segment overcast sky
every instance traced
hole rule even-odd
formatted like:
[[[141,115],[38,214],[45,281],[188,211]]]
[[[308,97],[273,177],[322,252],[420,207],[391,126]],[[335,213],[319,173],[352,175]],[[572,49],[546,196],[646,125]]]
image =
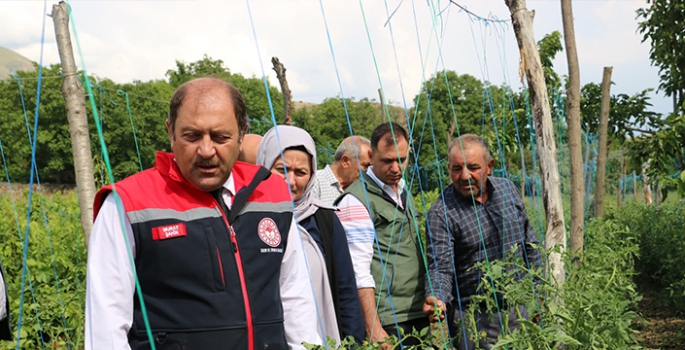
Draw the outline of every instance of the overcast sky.
[[[336,77],[340,76],[343,96],[378,98],[377,90],[382,84],[387,100],[396,105],[409,107],[423,80],[444,67],[498,84],[507,83],[517,90],[521,85],[518,73],[519,55],[511,23],[493,24],[475,19],[445,0],[363,0],[275,0],[250,0],[251,20],[246,0],[196,1],[185,0],[171,1],[70,1],[88,73],[123,83],[139,80],[164,79],[166,70],[175,68],[175,60],[194,62],[207,55],[215,59],[221,59],[232,72],[262,77],[262,64],[272,84],[278,85],[269,60],[275,55],[285,64],[294,100],[314,102],[342,94]],[[658,70],[649,64],[649,43],[641,44],[641,37],[636,31],[635,9],[646,6],[645,0],[573,0],[573,6],[582,83],[601,82],[603,66],[614,66],[612,94],[623,93],[631,94],[658,86]],[[40,61],[42,23],[46,18],[43,64],[58,63],[58,58],[52,19],[44,16],[56,2],[48,2],[46,11],[43,1],[23,1],[0,0],[0,45],[14,50],[34,61]],[[535,10],[535,40],[555,30],[563,32],[559,0],[528,0],[528,8]],[[454,0],[479,16],[507,20],[511,17],[503,0]],[[665,113],[671,111],[671,102],[662,95],[653,94],[654,111]],[[557,71],[563,75],[567,72],[565,52],[561,52],[554,63]],[[330,33],[330,41],[326,31],[324,17]],[[335,53],[336,69],[330,49]]]

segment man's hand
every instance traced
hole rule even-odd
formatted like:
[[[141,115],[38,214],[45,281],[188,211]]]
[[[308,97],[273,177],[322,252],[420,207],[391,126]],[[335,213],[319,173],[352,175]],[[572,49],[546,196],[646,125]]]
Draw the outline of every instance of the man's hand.
[[[445,318],[445,314],[446,308],[444,303],[440,300],[433,296],[426,297],[423,307],[423,313],[429,318],[430,322],[436,322]]]

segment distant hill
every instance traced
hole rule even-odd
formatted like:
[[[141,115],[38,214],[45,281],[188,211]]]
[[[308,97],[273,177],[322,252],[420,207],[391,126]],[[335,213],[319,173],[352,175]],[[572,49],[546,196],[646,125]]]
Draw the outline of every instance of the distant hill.
[[[9,49],[0,46],[0,80],[4,80],[10,78],[10,74],[14,71],[31,71],[35,69],[32,61],[21,55]]]

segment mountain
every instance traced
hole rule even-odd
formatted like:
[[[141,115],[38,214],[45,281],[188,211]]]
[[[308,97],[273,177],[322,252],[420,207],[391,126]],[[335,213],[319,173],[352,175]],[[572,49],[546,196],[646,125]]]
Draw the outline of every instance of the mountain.
[[[17,53],[9,49],[0,46],[0,80],[4,80],[10,78],[11,72],[16,71],[33,71],[35,68],[32,61]]]

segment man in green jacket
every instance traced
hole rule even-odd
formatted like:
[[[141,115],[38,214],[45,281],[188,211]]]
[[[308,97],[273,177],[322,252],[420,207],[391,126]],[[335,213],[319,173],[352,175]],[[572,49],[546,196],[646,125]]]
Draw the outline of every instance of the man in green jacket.
[[[390,333],[400,337],[400,328],[408,335],[413,329],[420,330],[429,326],[428,320],[422,313],[425,273],[416,218],[418,214],[403,178],[409,152],[408,135],[403,127],[395,123],[385,123],[378,126],[371,134],[370,168],[336,200],[340,210],[338,215],[345,229],[355,272],[359,296],[365,320],[367,338],[372,341],[383,341]],[[418,339],[408,338],[402,344],[409,345],[415,344]]]

